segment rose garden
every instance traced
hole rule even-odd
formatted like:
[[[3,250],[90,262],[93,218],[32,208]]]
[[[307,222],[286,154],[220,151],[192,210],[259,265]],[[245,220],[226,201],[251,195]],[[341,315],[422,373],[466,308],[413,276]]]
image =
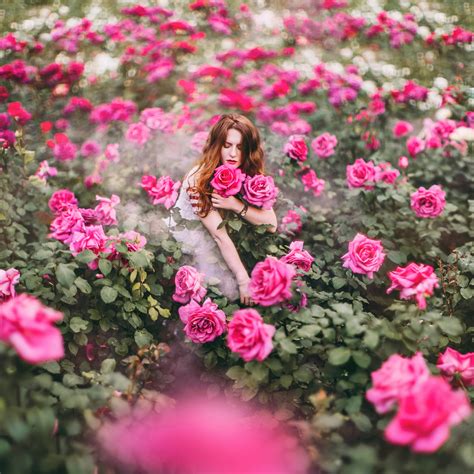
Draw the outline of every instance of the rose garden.
[[[468,474],[474,471],[474,316],[473,171],[474,111],[472,2],[445,2],[320,0],[287,2],[198,0],[73,6],[63,2],[31,2],[3,12],[0,52],[0,467],[1,473],[223,473]],[[228,298],[213,278],[196,269],[174,231],[191,231],[201,223],[183,218],[175,207],[185,174],[200,157],[212,125],[229,112],[247,116],[261,132],[266,172],[250,176],[223,164],[215,170],[210,186],[223,196],[239,196],[246,210],[225,213],[223,223],[249,274],[252,306]],[[275,210],[279,226],[251,225],[243,218],[248,207]]]

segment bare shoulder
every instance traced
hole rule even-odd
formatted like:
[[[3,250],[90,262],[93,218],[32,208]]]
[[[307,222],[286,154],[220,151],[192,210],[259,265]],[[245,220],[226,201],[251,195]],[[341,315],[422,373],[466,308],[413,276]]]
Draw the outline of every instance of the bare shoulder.
[[[197,179],[199,175],[199,165],[195,165],[191,170],[189,170],[185,177],[183,181],[187,181],[189,186],[191,187],[195,186]]]

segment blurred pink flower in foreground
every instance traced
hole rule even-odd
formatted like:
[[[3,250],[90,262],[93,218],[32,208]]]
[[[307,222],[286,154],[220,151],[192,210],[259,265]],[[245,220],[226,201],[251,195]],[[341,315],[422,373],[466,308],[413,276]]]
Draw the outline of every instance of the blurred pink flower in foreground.
[[[137,469],[150,473],[167,472],[186,474],[300,474],[307,472],[308,462],[303,452],[298,446],[295,439],[286,434],[270,415],[250,412],[248,408],[228,403],[218,399],[208,400],[196,397],[179,403],[176,407],[164,409],[161,413],[135,411],[129,416],[115,423],[108,423],[99,431],[98,440],[113,461],[120,463],[130,471]]]

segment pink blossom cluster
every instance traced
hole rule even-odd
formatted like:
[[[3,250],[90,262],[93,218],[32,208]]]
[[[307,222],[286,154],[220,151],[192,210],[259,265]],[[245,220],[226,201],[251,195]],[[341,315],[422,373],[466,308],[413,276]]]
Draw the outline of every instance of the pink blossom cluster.
[[[387,162],[383,162],[376,166],[372,161],[366,161],[359,157],[352,165],[347,165],[346,170],[346,174],[347,184],[349,188],[363,188],[367,190],[371,190],[377,182],[383,182],[387,184],[394,184],[396,180],[400,175],[400,172],[396,169],[392,167],[391,163]]]
[[[180,181],[175,182],[168,176],[163,176],[159,178],[149,175],[144,175],[141,180],[141,186],[148,194],[153,205],[162,204],[169,210],[175,203],[178,197],[178,191],[181,185]]]
[[[37,170],[34,175],[34,176],[38,178],[41,182],[46,183],[48,177],[53,177],[57,175],[57,168],[53,167],[48,164],[47,160],[43,160],[42,163],[41,161]]]
[[[0,113],[0,147],[6,149],[11,147],[16,143],[16,138],[14,130],[10,129],[13,120],[17,125],[22,126],[26,125],[31,120],[32,116],[22,105],[20,102],[9,102],[7,108],[7,113]],[[6,94],[8,93],[5,88]],[[7,94],[6,98],[8,98]]]
[[[316,197],[320,196],[324,190],[325,186],[325,180],[319,178],[314,170],[309,169],[301,174],[301,180],[304,187],[304,191],[312,191],[313,195]]]
[[[91,123],[104,126],[113,121],[117,121],[128,122],[137,111],[137,107],[135,103],[129,100],[125,100],[120,98],[115,98],[110,103],[106,103],[95,106],[91,112],[89,118]]]
[[[335,152],[335,148],[338,142],[337,137],[327,132],[325,132],[317,137],[312,141],[311,146],[315,154],[320,158],[326,158],[332,156]]]
[[[83,18],[79,23],[69,27],[61,20],[57,20],[54,25],[54,27],[51,31],[51,37],[53,41],[59,49],[72,53],[77,53],[82,43],[101,44],[104,40],[104,36],[92,30],[93,23],[88,18]]]
[[[392,97],[396,103],[400,103],[407,102],[411,100],[423,102],[427,100],[429,91],[426,87],[416,84],[416,82],[411,80],[407,80],[402,89],[395,89],[391,91]]]
[[[93,105],[87,98],[74,96],[69,99],[69,101],[63,109],[63,115],[67,116],[72,114],[78,110],[83,111],[88,113],[93,109]]]
[[[290,235],[296,235],[300,233],[302,229],[302,222],[301,215],[307,212],[304,207],[300,206],[297,210],[289,209],[285,215],[281,220],[280,228],[279,228],[281,232]]]
[[[77,146],[71,141],[67,135],[60,133],[56,133],[53,140],[47,140],[47,146],[52,149],[53,154],[54,158],[60,161],[70,161],[75,159],[77,154]]]
[[[382,364],[381,368],[371,373],[373,387],[367,391],[366,396],[369,401],[374,404],[376,411],[381,414],[389,412],[392,408],[397,407],[397,412],[385,429],[385,437],[389,442],[399,445],[408,445],[413,452],[430,453],[435,452],[446,442],[449,437],[451,427],[460,423],[471,414],[471,410],[468,398],[464,392],[455,390],[442,378],[431,375],[422,355],[420,351],[411,358],[405,358],[397,354],[393,354]]]
[[[382,11],[377,16],[376,22],[367,29],[365,33],[367,37],[372,38],[377,36],[383,33],[389,36],[390,45],[394,48],[399,48],[404,45],[409,44],[414,40],[418,30],[418,26],[414,15],[409,13],[404,14],[402,20],[397,20],[391,17],[386,11]]]
[[[77,62],[71,62],[67,65],[64,65],[56,63],[51,63],[38,70],[38,76],[43,83],[50,88],[61,84],[65,90],[69,91],[70,85],[78,81],[81,77],[84,71],[84,64]]]

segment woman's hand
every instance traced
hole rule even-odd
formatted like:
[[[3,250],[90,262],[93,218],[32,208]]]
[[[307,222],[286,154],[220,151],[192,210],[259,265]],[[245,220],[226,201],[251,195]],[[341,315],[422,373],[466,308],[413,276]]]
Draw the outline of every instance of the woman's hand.
[[[240,302],[243,304],[248,306],[253,305],[253,302],[250,295],[249,288],[250,279],[246,280],[238,283],[240,298]]]
[[[220,195],[214,190],[211,197],[213,207],[219,209],[224,209],[233,211],[239,213],[243,208],[243,203],[239,199],[234,196],[224,197]]]

